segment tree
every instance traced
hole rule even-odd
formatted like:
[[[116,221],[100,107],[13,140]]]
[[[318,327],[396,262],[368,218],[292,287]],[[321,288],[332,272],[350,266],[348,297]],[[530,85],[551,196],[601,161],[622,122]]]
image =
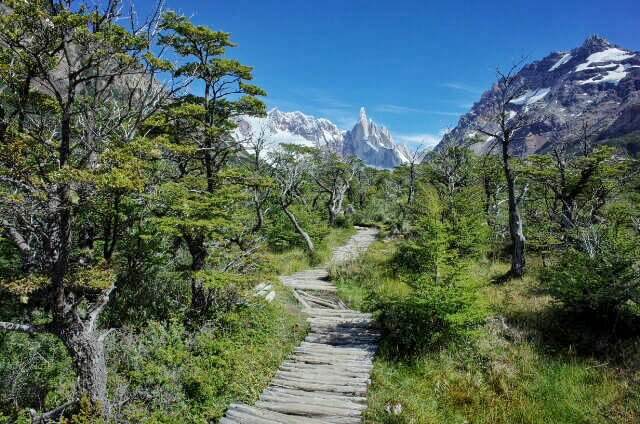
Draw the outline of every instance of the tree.
[[[485,155],[479,164],[479,171],[484,193],[484,199],[485,203],[484,207],[486,220],[487,224],[490,229],[494,242],[504,238],[504,234],[499,225],[500,207],[506,200],[502,194],[505,189],[505,185],[501,163],[501,159],[493,155]]]
[[[5,283],[4,288],[19,296],[24,304],[25,316],[33,319],[26,323],[0,322],[0,330],[51,333],[60,339],[73,359],[78,378],[77,387],[78,396],[88,398],[99,415],[108,410],[104,340],[110,330],[100,329],[100,317],[115,287],[115,274],[112,258],[124,229],[119,218],[124,199],[145,191],[145,167],[155,149],[138,134],[141,123],[160,106],[170,91],[161,87],[154,74],[168,68],[168,63],[154,56],[150,50],[154,34],[155,16],[138,28],[132,21],[130,31],[121,26],[120,1],[110,0],[102,9],[84,2],[61,1],[5,2],[12,9],[0,17],[0,43],[3,129],[0,146],[0,229],[14,244],[21,254],[23,266],[20,275]],[[91,219],[92,212],[105,218],[96,222]],[[44,311],[46,318],[36,320],[37,311]]]
[[[513,108],[512,102],[526,93],[526,87],[523,80],[516,73],[517,66],[513,66],[507,73],[497,72],[497,81],[494,88],[489,106],[491,110],[491,117],[487,125],[478,127],[477,131],[491,138],[494,144],[500,146],[500,153],[507,189],[509,226],[509,231],[511,242],[511,268],[508,275],[514,277],[522,277],[525,272],[525,239],[522,220],[519,208],[520,203],[526,190],[518,195],[516,188],[516,177],[511,162],[513,144],[514,138],[518,132],[534,124],[533,119],[526,111],[516,112]]]
[[[327,203],[327,208],[330,226],[336,225],[337,220],[343,213],[343,205],[346,194],[350,186],[356,172],[356,168],[357,158],[352,156],[345,158],[340,157],[338,154],[327,149],[322,149],[315,152],[312,170],[312,177],[322,192],[328,196]]]
[[[235,118],[241,115],[260,116],[265,115],[265,105],[257,98],[266,94],[262,89],[249,83],[252,78],[252,68],[225,57],[227,49],[234,47],[229,34],[191,23],[188,19],[173,12],[167,12],[163,16],[160,44],[173,50],[182,62],[174,70],[174,77],[192,82],[194,89],[202,87],[200,94],[187,94],[177,99],[157,120],[154,133],[159,136],[166,136],[165,157],[169,161],[171,171],[165,175],[165,184],[161,187],[162,201],[157,211],[163,219],[162,226],[185,244],[190,255],[191,304],[188,320],[192,324],[201,319],[215,302],[215,291],[208,290],[206,282],[211,277],[206,270],[211,247],[221,249],[232,239],[231,235],[242,223],[235,212],[242,195],[234,185],[238,176],[225,171],[226,164],[242,149],[242,145],[229,135],[236,126]]]
[[[265,221],[265,214],[269,211],[269,207],[265,206],[270,198],[273,189],[269,176],[269,166],[265,159],[264,154],[269,142],[264,129],[261,129],[259,134],[251,134],[246,142],[250,155],[250,162],[249,166],[252,178],[249,184],[252,194],[252,202],[255,210],[256,220],[252,230],[256,232],[263,228]]]
[[[294,203],[303,193],[303,186],[308,175],[311,164],[311,156],[315,149],[303,146],[283,144],[278,151],[272,152],[271,156],[273,175],[278,187],[278,199],[280,206],[294,227],[297,232],[303,240],[308,251],[311,255],[315,255],[315,246],[311,238],[301,225],[295,215],[290,208]]]
[[[425,148],[419,145],[409,152],[408,160],[409,160],[407,165],[409,169],[409,183],[407,201],[407,205],[411,207],[414,203],[416,194],[416,187],[418,176],[418,165],[422,162],[426,155]]]
[[[455,212],[454,204],[459,193],[474,182],[472,158],[470,150],[464,147],[458,146],[446,146],[430,156],[427,169],[430,182],[434,185],[444,206],[442,211],[445,218],[449,215]]]
[[[613,196],[624,188],[626,183],[634,174],[630,166],[631,162],[625,154],[620,154],[615,148],[608,146],[593,147],[593,141],[602,129],[602,125],[593,121],[582,119],[577,126],[566,124],[552,133],[550,155],[535,155],[527,158],[524,168],[525,175],[534,184],[546,207],[548,226],[554,226],[559,234],[561,243],[580,244],[579,235],[580,230],[602,221],[602,209]]]

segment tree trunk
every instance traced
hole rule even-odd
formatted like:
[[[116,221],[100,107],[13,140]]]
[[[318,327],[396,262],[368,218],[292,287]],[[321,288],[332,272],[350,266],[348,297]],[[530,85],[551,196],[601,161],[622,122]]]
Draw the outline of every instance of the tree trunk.
[[[294,227],[296,231],[303,239],[306,245],[307,249],[311,254],[315,254],[315,247],[313,242],[309,235],[303,229],[298,222],[294,214],[290,211],[289,211],[288,207],[283,204],[282,206],[283,210],[290,220]]]
[[[95,331],[87,330],[82,322],[75,322],[59,330],[59,336],[73,359],[74,365],[77,375],[77,385],[78,393],[82,396],[87,396],[93,405],[96,415],[105,416],[108,411],[107,384],[107,370],[103,337]]]
[[[264,213],[261,206],[257,205],[256,208],[256,219],[257,217],[256,223],[254,226],[253,231],[256,232],[260,230],[264,225]]]
[[[190,325],[197,321],[200,316],[207,311],[208,307],[207,293],[202,281],[195,276],[195,273],[204,269],[208,253],[202,237],[184,237],[192,258],[191,271],[192,271],[191,280],[191,301],[189,313],[187,315],[187,323]]]
[[[337,219],[337,212],[336,212],[331,204],[330,203],[328,208],[329,216],[329,223],[331,227],[335,226]]]
[[[407,202],[409,206],[412,206],[414,202],[415,194],[415,164],[411,162],[410,169],[410,173],[409,190]]]
[[[258,188],[254,188],[254,193],[253,200],[256,213],[256,222],[252,230],[254,232],[260,231],[264,225],[264,213],[263,207],[265,200],[261,196]]]
[[[509,226],[511,242],[511,264],[510,275],[514,277],[520,277],[524,275],[525,269],[525,240],[523,232],[523,225],[518,206],[518,201],[515,191],[515,179],[509,163],[508,142],[503,140],[502,147],[502,155],[504,172],[507,184],[509,217]]]

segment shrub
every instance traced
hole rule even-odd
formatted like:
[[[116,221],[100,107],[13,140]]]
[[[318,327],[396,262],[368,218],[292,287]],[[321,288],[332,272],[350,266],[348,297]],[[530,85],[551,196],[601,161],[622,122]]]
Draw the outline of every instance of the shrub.
[[[406,241],[401,243],[395,256],[393,262],[394,269],[398,272],[403,272],[415,275],[429,273],[436,281],[454,260],[452,252],[448,249],[450,238],[445,225],[440,223],[437,219],[426,218],[422,220]]]
[[[474,290],[470,285],[470,281],[464,273],[458,272],[449,277],[443,283],[436,283],[428,277],[422,277],[418,280],[415,292],[409,295],[400,297],[379,297],[373,301],[372,308],[377,311],[378,319],[382,326],[385,334],[385,349],[394,356],[411,356],[442,345],[446,342],[463,338],[482,323],[484,319],[482,308],[478,307]]]
[[[625,233],[616,234],[609,231],[602,234],[596,234],[584,249],[572,248],[564,252],[558,262],[544,272],[541,279],[545,291],[572,312],[593,314],[598,319],[604,319],[610,322],[616,322],[623,310],[640,305],[640,243],[638,238]]]
[[[304,243],[300,236],[295,230],[288,217],[282,211],[277,210],[272,216],[264,230],[267,241],[271,249],[277,252],[283,252],[289,249],[297,247],[305,247]],[[305,208],[293,206],[292,209],[298,221],[303,228],[316,243],[324,238],[330,231],[325,221],[321,211],[309,211]]]

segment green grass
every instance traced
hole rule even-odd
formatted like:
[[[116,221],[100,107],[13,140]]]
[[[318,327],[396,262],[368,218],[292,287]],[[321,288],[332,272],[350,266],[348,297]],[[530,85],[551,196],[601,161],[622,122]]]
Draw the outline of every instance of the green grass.
[[[535,271],[523,279],[496,286],[489,283],[492,278],[504,272],[509,265],[502,263],[478,263],[473,266],[472,275],[476,276],[480,299],[491,313],[487,323],[468,340],[454,343],[409,360],[397,360],[382,349],[375,362],[365,423],[471,423],[476,424],[545,423],[640,423],[640,360],[640,342],[636,337],[596,350],[593,345],[603,344],[599,336],[561,320],[549,298],[538,293]],[[380,292],[404,297],[410,289],[391,272],[388,261],[394,250],[394,243],[377,242],[362,260],[333,272],[338,278],[339,294],[355,307],[366,309],[369,305],[366,299],[371,293]]]
[[[220,329],[204,329],[185,338],[184,328],[178,323],[173,323],[168,326],[158,323],[150,323],[142,335],[129,342],[120,340],[111,355],[111,367],[118,371],[111,375],[110,385],[115,388],[120,383],[146,389],[151,398],[132,401],[120,412],[127,422],[156,423],[190,423],[213,422],[222,416],[231,402],[253,403],[272,378],[279,365],[305,335],[308,325],[287,299],[279,299],[270,304],[258,301],[227,315]]]
[[[180,318],[146,322],[142,325],[121,328],[108,338],[109,396],[117,402],[131,398],[113,411],[117,422],[164,423],[203,423],[216,422],[232,402],[254,403],[273,377],[282,362],[307,334],[308,325],[291,293],[276,277],[314,266],[307,255],[301,248],[281,253],[266,253],[264,259],[269,265],[243,283],[245,305],[223,316],[219,320],[193,332],[186,330]],[[36,385],[47,388],[43,392],[45,407],[52,408],[67,400],[73,390],[73,372],[70,360],[60,342],[56,338],[7,333],[0,335],[0,376],[15,374],[14,370],[33,363],[37,365],[16,380],[16,387]],[[352,229],[334,229],[319,244],[317,260],[327,261],[335,247],[345,243],[356,230]],[[264,281],[271,281],[278,294],[271,304],[252,296],[253,286]],[[0,405],[10,416],[0,414],[0,423],[13,422],[17,414],[27,415],[23,408],[16,408],[1,398]],[[8,386],[1,394],[17,391],[15,387]]]
[[[319,244],[316,258],[311,258],[307,252],[301,248],[295,248],[284,252],[272,253],[267,254],[268,260],[272,265],[271,267],[275,275],[287,275],[315,266],[319,263],[325,263],[329,261],[335,248],[346,243],[351,236],[355,234],[356,230],[352,227],[350,228],[344,228],[332,229],[330,233]]]

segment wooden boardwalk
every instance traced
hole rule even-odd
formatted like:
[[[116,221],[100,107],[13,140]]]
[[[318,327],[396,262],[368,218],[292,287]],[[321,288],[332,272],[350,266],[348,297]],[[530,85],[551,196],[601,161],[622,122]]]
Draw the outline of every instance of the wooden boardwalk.
[[[373,357],[377,349],[379,331],[373,326],[371,315],[349,309],[335,294],[336,288],[328,279],[327,268],[314,268],[281,278],[285,285],[289,286],[307,314],[311,329],[305,340],[281,366],[273,379],[254,406],[232,404],[220,424],[314,424],[329,423],[352,424],[360,423],[362,413],[366,408],[366,397]],[[347,244],[335,250],[332,262],[338,264],[350,260],[365,250],[375,239],[378,230],[358,227],[358,231]]]

